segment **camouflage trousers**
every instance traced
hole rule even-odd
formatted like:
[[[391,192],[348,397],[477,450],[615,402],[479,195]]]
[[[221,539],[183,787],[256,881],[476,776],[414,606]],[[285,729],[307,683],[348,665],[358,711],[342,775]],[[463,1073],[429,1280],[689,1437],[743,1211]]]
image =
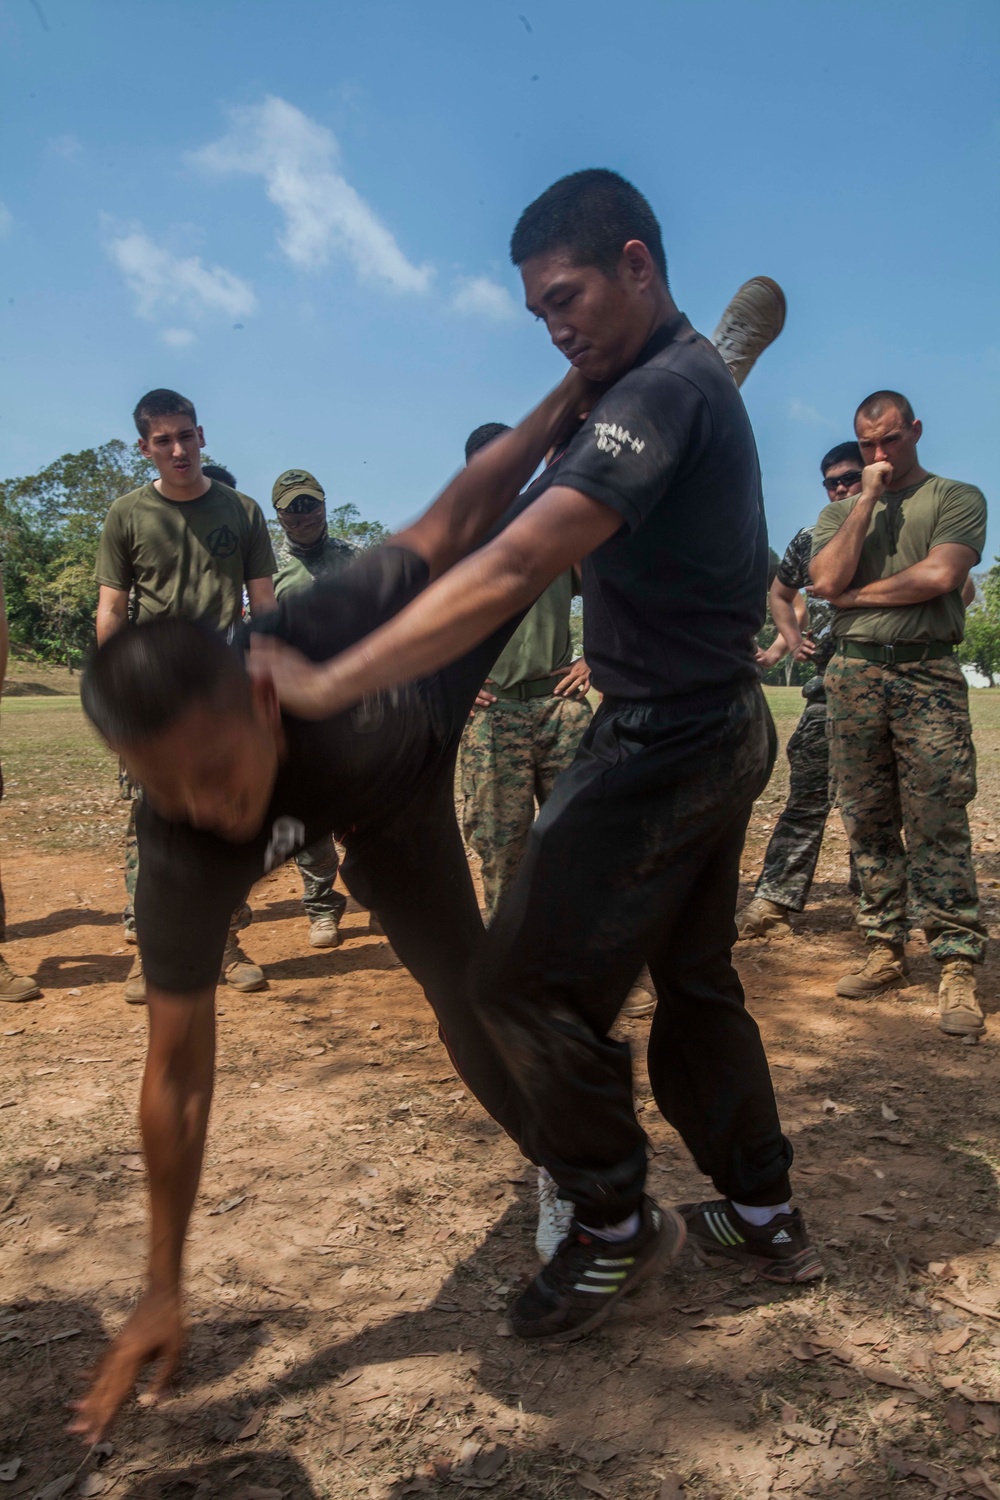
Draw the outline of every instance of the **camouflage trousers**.
[[[769,842],[755,894],[798,912],[803,910],[814,877],[830,807],[829,786],[829,754],[826,725],[827,709],[825,702],[809,702],[806,706],[787,745],[790,779],[788,800],[778,819]]]
[[[339,859],[332,835],[327,835],[300,852],[295,861],[302,879],[303,889],[303,903],[307,914],[312,922],[331,915],[338,923],[346,908],[346,897],[333,887],[339,867]]]
[[[904,942],[911,922],[923,928],[933,956],[939,960],[958,955],[979,963],[985,953],[985,931],[981,923],[966,807],[976,794],[975,764],[966,680],[953,658],[884,665],[836,656],[826,670],[832,792],[842,812],[862,887],[858,922],[868,941]]]
[[[587,702],[550,695],[524,701],[501,699],[487,709],[476,708],[462,738],[460,756],[463,831],[466,841],[480,857],[487,910],[487,922],[491,920],[521,861],[535,817],[535,807],[546,802],[556,778],[573,760],[580,740],[592,716]]]

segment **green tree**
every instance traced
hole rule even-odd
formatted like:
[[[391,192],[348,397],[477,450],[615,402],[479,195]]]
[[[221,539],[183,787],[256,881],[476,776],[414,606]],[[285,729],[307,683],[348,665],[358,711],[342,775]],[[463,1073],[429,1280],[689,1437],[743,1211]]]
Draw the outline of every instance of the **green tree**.
[[[979,575],[974,579],[977,589],[976,599],[967,611],[963,641],[958,649],[959,661],[972,667],[993,685],[1000,672],[1000,565],[998,558],[995,565],[984,575]]]
[[[97,593],[93,570],[99,536],[108,507],[116,497],[149,481],[156,470],[135,448],[116,438],[102,446],[63,456],[36,474],[0,482],[0,543],[3,553],[5,590],[12,642],[32,649],[38,656],[77,667],[92,640]]]

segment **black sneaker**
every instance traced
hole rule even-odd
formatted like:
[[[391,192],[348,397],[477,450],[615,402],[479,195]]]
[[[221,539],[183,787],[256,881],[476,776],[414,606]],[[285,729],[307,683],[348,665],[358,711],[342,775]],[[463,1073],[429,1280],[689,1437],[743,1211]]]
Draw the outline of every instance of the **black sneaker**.
[[[623,1295],[632,1290],[664,1262],[680,1253],[686,1238],[684,1221],[674,1210],[660,1208],[646,1196],[640,1205],[640,1228],[631,1239],[617,1243],[604,1240],[583,1229],[576,1220],[553,1257],[514,1304],[508,1317],[514,1334],[522,1338],[564,1342],[579,1338],[603,1323]]]
[[[804,1222],[798,1209],[776,1216],[766,1226],[756,1227],[746,1222],[728,1199],[677,1205],[686,1225],[688,1239],[696,1254],[722,1256],[752,1268],[763,1278],[773,1282],[791,1284],[814,1279],[826,1274],[819,1254],[809,1242]]]

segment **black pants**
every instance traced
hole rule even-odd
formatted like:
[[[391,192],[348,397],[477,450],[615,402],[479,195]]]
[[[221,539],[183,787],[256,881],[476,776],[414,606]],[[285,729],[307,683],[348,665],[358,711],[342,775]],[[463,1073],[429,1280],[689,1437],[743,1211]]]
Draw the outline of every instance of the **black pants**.
[[[527,1155],[547,1167],[584,1222],[598,1226],[625,1218],[638,1204],[645,1181],[646,1142],[633,1108],[630,1049],[607,1034],[641,965],[648,960],[658,999],[649,1041],[648,1068],[656,1103],[721,1193],[747,1204],[774,1205],[788,1198],[791,1147],[781,1133],[766,1058],[731,959],[740,856],[752,804],[767,782],[775,754],[774,727],[760,689],[754,684],[707,701],[642,703],[605,701],[533,828],[526,857],[475,959],[475,1006],[521,1094],[520,1140]]]
[[[485,932],[455,812],[454,783],[458,745],[479,688],[519,621],[519,615],[481,646],[435,676],[424,688],[425,705],[437,730],[439,753],[414,789],[405,813],[355,829],[345,836],[346,856],[340,870],[347,888],[361,905],[375,912],[399,958],[421,986],[438,1019],[440,1035],[460,1076],[490,1114],[529,1156],[531,1152],[523,1124],[523,1099],[494,1041],[471,1004],[471,965]]]

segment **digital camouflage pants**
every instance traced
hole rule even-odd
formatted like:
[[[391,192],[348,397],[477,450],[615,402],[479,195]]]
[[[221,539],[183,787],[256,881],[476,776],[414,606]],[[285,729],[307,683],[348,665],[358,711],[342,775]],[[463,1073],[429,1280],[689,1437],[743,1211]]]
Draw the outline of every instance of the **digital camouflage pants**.
[[[787,746],[789,769],[789,795],[769,841],[755,895],[771,900],[797,912],[803,911],[814,877],[830,808],[829,777],[829,750],[826,726],[827,710],[824,700],[807,704]],[[858,886],[851,856],[851,890],[856,891]]]
[[[933,956],[939,960],[958,955],[980,962],[985,953],[985,932],[981,923],[966,807],[976,794],[975,765],[966,680],[953,658],[886,665],[836,656],[826,670],[832,791],[846,826],[861,885],[858,922],[868,941],[904,942],[911,924],[923,928]]]
[[[303,903],[310,922],[331,915],[338,923],[346,908],[346,897],[333,887],[340,864],[333,836],[327,835],[299,853],[295,861],[302,879],[303,887]]]
[[[504,891],[509,887],[524,852],[535,817],[535,805],[544,806],[557,776],[571,764],[580,740],[593,715],[587,702],[550,695],[524,701],[501,699],[488,708],[476,708],[462,738],[460,756],[463,830],[466,842],[480,856],[488,922],[492,920]]]

